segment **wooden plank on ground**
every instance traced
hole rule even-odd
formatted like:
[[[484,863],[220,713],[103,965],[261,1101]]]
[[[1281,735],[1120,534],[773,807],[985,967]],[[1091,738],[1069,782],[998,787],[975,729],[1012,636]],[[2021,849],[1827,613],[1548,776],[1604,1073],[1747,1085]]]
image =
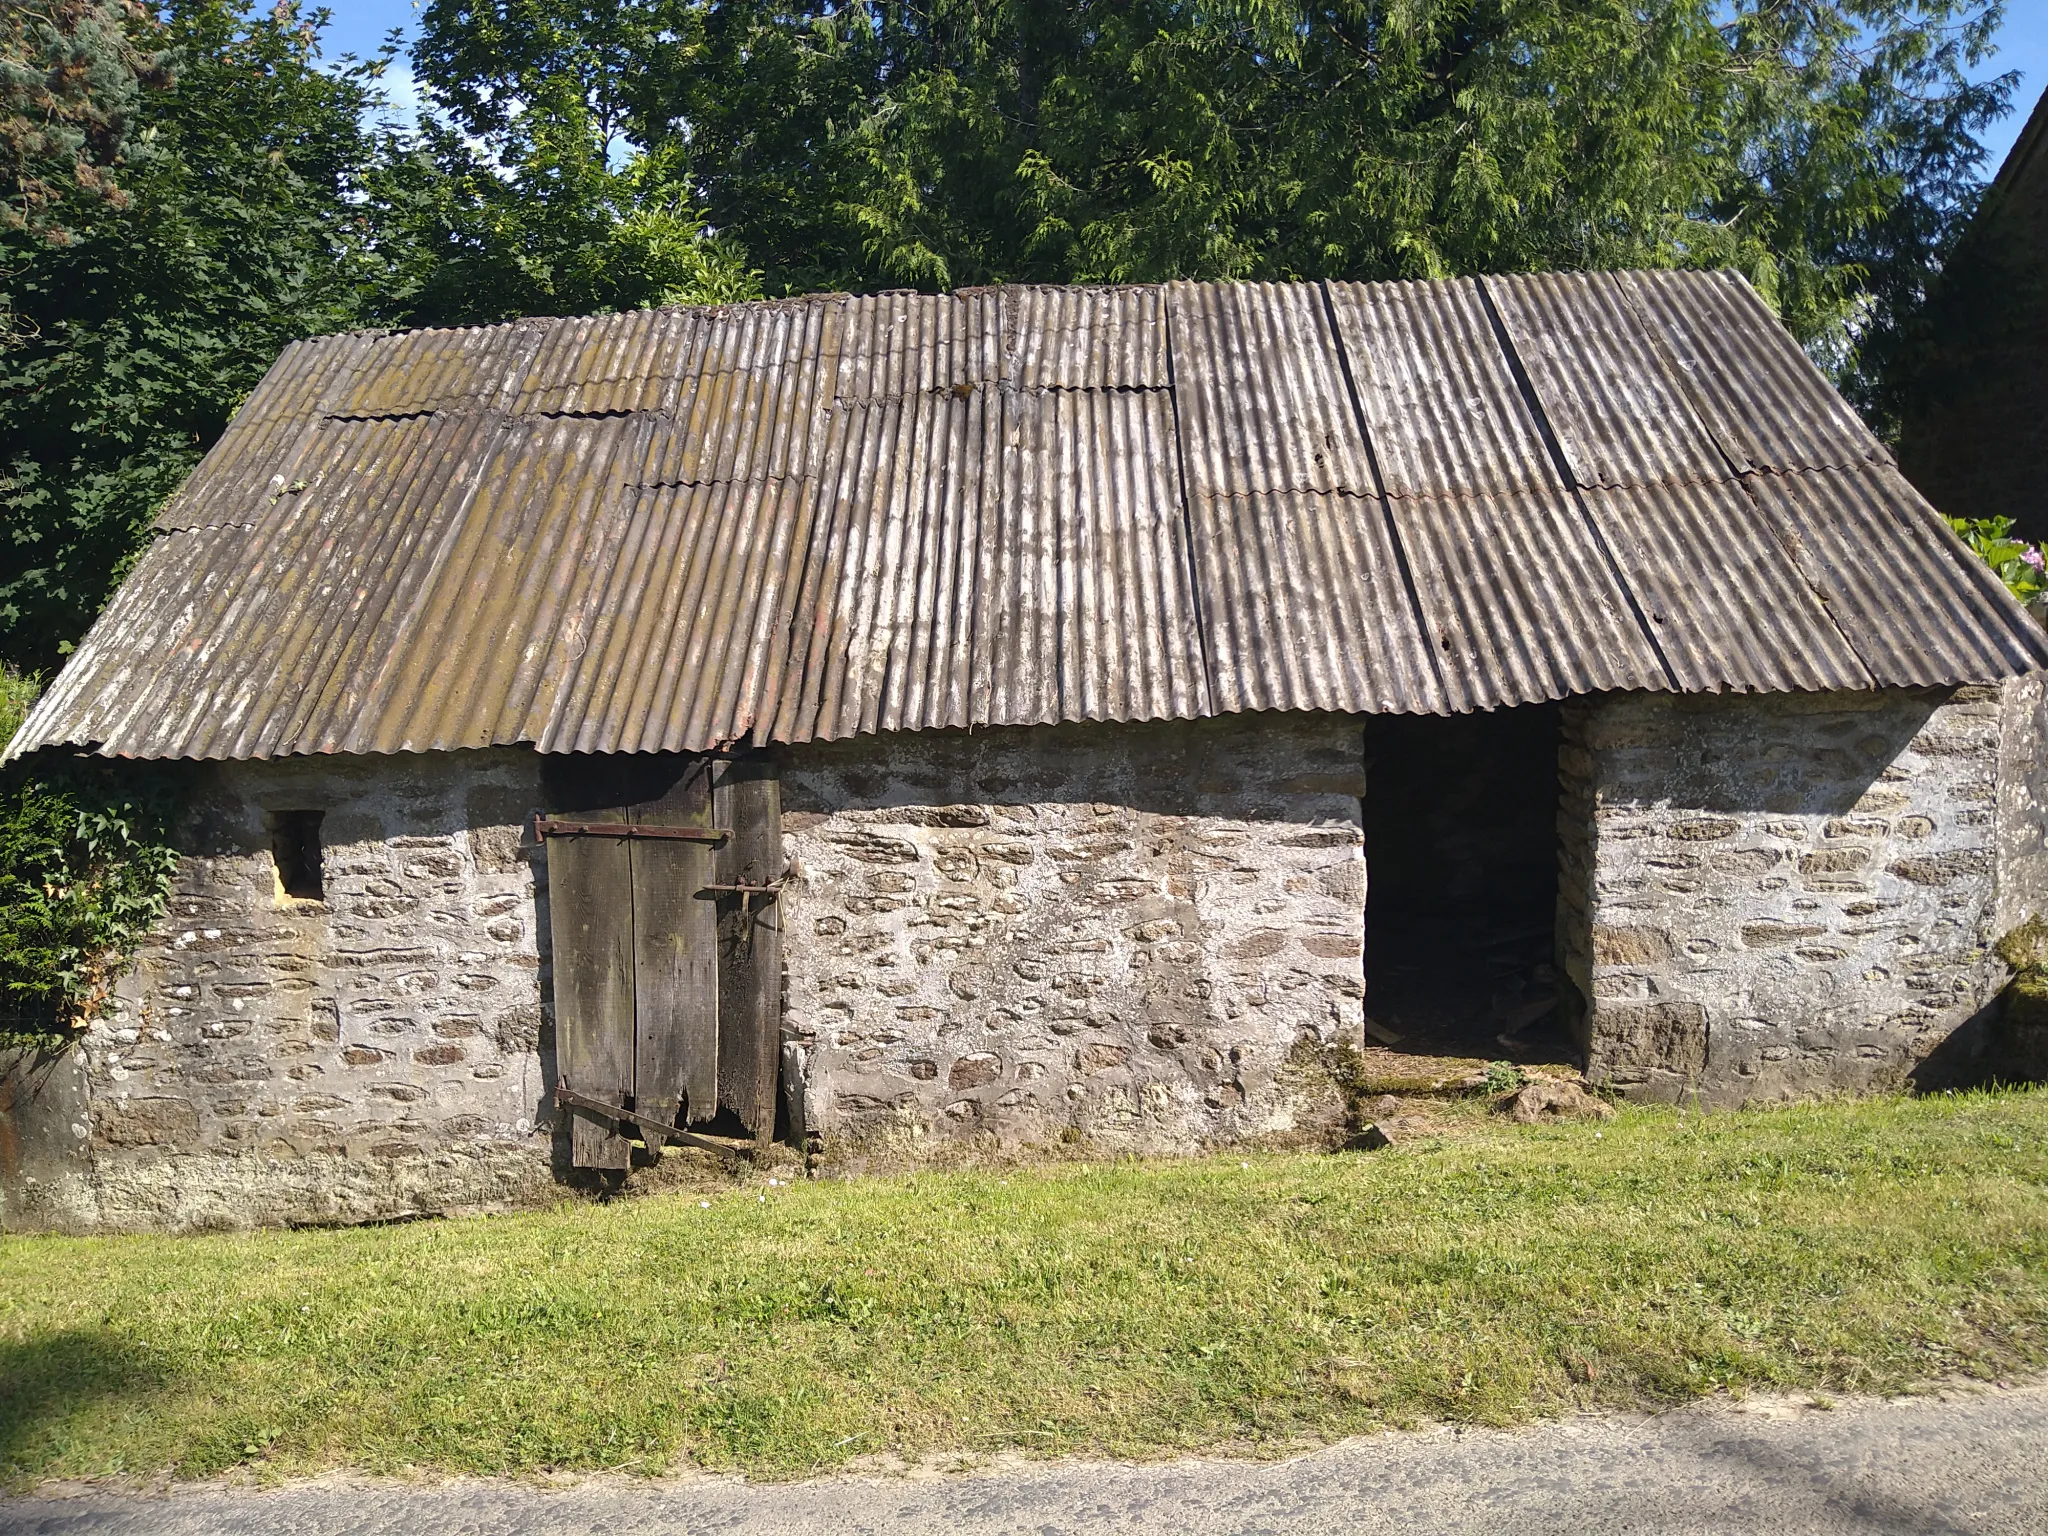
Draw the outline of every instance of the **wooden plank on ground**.
[[[633,1089],[634,975],[632,932],[632,883],[629,847],[624,840],[572,837],[548,839],[547,850],[558,1076],[577,1093],[621,1106]],[[584,1110],[572,1110],[572,1162],[579,1167],[625,1169],[630,1163],[630,1141]],[[601,815],[624,817],[623,808],[607,808]]]
[[[635,968],[635,1095],[639,1113],[672,1124],[685,1103],[688,1122],[701,1123],[715,1116],[717,1102],[718,1030],[717,905],[705,888],[713,882],[716,853],[710,844],[640,838],[632,843]],[[662,796],[633,809],[636,826],[711,826],[710,765],[699,759],[683,762],[679,778]]]
[[[773,893],[722,892],[719,897],[719,1090],[721,1103],[735,1112],[760,1145],[773,1137],[780,1040],[782,991],[781,903]],[[714,820],[733,832],[717,859],[719,884],[767,886],[782,876],[779,783],[774,759],[764,756],[724,764],[714,795]]]

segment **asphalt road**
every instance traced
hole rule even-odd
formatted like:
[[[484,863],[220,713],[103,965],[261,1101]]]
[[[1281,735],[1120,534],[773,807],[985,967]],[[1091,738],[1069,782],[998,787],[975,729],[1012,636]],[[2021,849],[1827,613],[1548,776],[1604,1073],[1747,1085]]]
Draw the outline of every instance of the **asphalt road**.
[[[1101,1463],[1027,1464],[959,1474],[829,1479],[766,1487],[711,1477],[651,1484],[606,1479],[560,1488],[472,1480],[431,1485],[329,1478],[268,1491],[199,1486],[152,1497],[88,1491],[0,1503],[0,1531],[10,1536],[206,1536],[276,1532],[302,1536],[699,1536],[841,1536],[928,1531],[978,1535],[1249,1536],[1262,1533],[1607,1533],[1971,1533],[2048,1533],[2048,1383],[1885,1402],[1856,1401],[1825,1410],[1794,1400],[1694,1408],[1655,1418],[1581,1419],[1510,1432],[1438,1430],[1355,1440],[1284,1462],[1182,1461],[1139,1466]]]

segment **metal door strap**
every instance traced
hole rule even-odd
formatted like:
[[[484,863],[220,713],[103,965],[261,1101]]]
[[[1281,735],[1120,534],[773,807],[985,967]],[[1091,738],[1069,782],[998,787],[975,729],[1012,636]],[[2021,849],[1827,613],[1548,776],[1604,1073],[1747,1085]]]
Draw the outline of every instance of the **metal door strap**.
[[[585,836],[630,839],[658,839],[713,843],[724,842],[731,837],[730,829],[706,827],[646,825],[624,823],[571,821],[536,815],[534,825],[536,841],[552,836]]]
[[[554,1095],[557,1106],[581,1109],[603,1117],[636,1125],[650,1134],[676,1140],[684,1145],[712,1151],[737,1161],[743,1156],[740,1150],[712,1138],[701,1136],[612,1104],[576,1092],[564,1085],[557,1085]],[[658,1143],[650,1142],[650,1150],[658,1150]]]

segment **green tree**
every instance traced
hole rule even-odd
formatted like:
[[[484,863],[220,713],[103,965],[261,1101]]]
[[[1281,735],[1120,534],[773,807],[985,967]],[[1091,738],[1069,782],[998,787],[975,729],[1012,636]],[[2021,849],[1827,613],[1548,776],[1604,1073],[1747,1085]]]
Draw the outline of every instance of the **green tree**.
[[[96,16],[122,10],[127,31],[96,55],[74,115],[104,124],[73,144],[61,138],[34,153],[104,169],[106,186],[73,177],[84,196],[37,193],[62,179],[13,162],[0,194],[25,214],[0,231],[0,304],[8,334],[0,359],[0,658],[34,672],[49,668],[88,625],[139,548],[154,511],[214,440],[242,399],[289,340],[358,324],[377,281],[360,189],[380,150],[362,118],[375,93],[375,63],[323,70],[317,56],[318,21],[287,6],[257,14],[236,0],[179,0],[154,17],[103,4]],[[35,115],[18,94],[9,98],[10,122]]]
[[[671,147],[649,155],[626,138],[623,80],[654,47],[646,11],[627,6],[517,0],[494,8],[429,0],[413,62],[433,108],[380,187],[395,269],[389,313],[412,323],[479,323],[522,315],[591,313],[658,304],[722,302],[759,296],[758,281],[736,244],[709,231],[678,178],[683,158]]]
[[[0,662],[43,672],[78,639],[140,548],[153,513],[203,454],[277,354],[290,340],[365,324],[447,324],[753,296],[759,289],[735,246],[708,233],[676,176],[673,150],[643,156],[621,139],[611,80],[627,55],[601,41],[603,7],[568,12],[576,27],[535,32],[553,48],[506,56],[502,27],[433,58],[439,110],[405,133],[378,128],[387,56],[335,63],[320,56],[327,11],[245,0],[177,0],[155,7],[112,0],[52,0],[40,7],[0,4]]]
[[[1842,347],[1887,324],[1901,275],[1923,270],[1966,202],[1980,156],[1973,132],[2003,107],[2009,81],[1969,81],[2001,15],[1996,0],[1221,0],[1197,6],[1178,0],[903,0],[811,5],[778,0],[634,0],[606,21],[609,49],[630,54],[613,117],[634,141],[684,158],[692,200],[762,266],[770,288],[944,286],[999,280],[1108,281],[1173,277],[1421,277],[1480,271],[1656,265],[1736,265],[1752,277],[1803,338]]]
[[[82,205],[126,206],[126,196],[117,179],[117,168],[147,150],[129,137],[144,88],[168,84],[167,57],[147,48],[157,32],[147,9],[133,0],[51,0],[40,8],[14,2],[0,8],[0,224],[0,231],[30,231],[59,246],[71,239],[70,220]]]

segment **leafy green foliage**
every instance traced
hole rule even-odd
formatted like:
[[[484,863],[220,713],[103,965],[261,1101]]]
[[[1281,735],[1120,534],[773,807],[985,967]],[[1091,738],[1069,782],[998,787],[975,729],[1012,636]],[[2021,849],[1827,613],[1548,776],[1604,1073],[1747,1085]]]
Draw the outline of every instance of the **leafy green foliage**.
[[[77,208],[67,240],[54,246],[31,230],[0,231],[0,304],[15,339],[0,355],[0,657],[35,670],[48,668],[89,623],[139,549],[153,511],[189,471],[284,345],[297,337],[359,324],[364,295],[375,285],[355,192],[377,149],[358,119],[373,90],[369,66],[328,72],[318,67],[312,33],[288,11],[251,17],[229,0],[177,0],[146,39],[177,62],[176,75],[141,79],[129,138],[151,149],[122,172],[122,199]]]
[[[38,7],[13,3],[0,8],[0,189],[0,230],[32,233],[57,246],[70,242],[72,216],[97,204],[125,208],[128,198],[117,180],[117,167],[147,157],[150,145],[129,138],[145,85],[169,84],[168,56],[137,45],[154,32],[148,9],[134,0],[58,0]]]
[[[176,779],[162,767],[51,759],[47,755],[0,769],[0,1034],[53,1033],[89,1020],[104,999],[119,969],[164,909],[178,861],[171,836],[179,805]],[[34,684],[0,668],[0,741],[12,734],[34,699]]]
[[[477,323],[530,314],[581,314],[660,304],[725,302],[761,296],[759,284],[738,245],[709,231],[679,178],[683,158],[672,148],[648,155],[625,139],[621,96],[623,76],[651,45],[644,8],[526,0],[486,7],[432,0],[423,10],[415,64],[435,106],[381,185],[395,266],[393,313],[413,323]]]
[[[10,667],[0,665],[0,747],[4,747],[26,717],[40,691],[37,680],[22,675]]]
[[[603,34],[618,95],[612,114],[636,141],[683,156],[694,199],[762,265],[770,288],[950,286],[1001,280],[1099,282],[1168,278],[1399,278],[1524,269],[1737,265],[1806,338],[1848,345],[1888,324],[1889,272],[1921,269],[1966,204],[1980,156],[1972,131],[2003,107],[2008,83],[1969,80],[2000,12],[1975,0],[1649,0],[1381,0],[1076,3],[1024,0],[790,4],[783,0],[641,0],[609,11]],[[493,101],[516,92],[515,55],[476,48],[422,60],[460,70]],[[483,9],[443,0],[427,14],[480,39],[504,14],[549,11],[568,30],[575,8],[538,1]]]
[[[2048,968],[2048,920],[2035,914],[1999,939],[1993,948],[2000,959],[2015,972],[2037,974]]]
[[[2048,592],[2048,573],[2044,573],[2044,556],[2041,548],[2011,537],[2014,520],[2008,517],[1977,519],[1951,517],[1946,520],[1964,542],[1996,572],[2017,599],[2028,602]]]
[[[602,136],[580,104],[548,90],[523,110],[491,155],[453,130],[428,120],[418,141],[380,182],[386,212],[396,232],[391,293],[380,309],[397,323],[480,324],[526,315],[599,313],[654,305],[727,302],[761,297],[759,281],[732,240],[712,235],[663,167],[673,156],[630,156],[614,171]]]
[[[1488,1063],[1484,1069],[1484,1092],[1493,1095],[1515,1092],[1526,1084],[1527,1078],[1520,1068],[1510,1061],[1498,1060]]]
[[[238,0],[175,0],[153,11],[77,0],[52,14],[73,18],[64,36],[8,7],[5,59],[34,44],[34,60],[0,65],[0,206],[19,213],[0,232],[0,544],[0,660],[45,671],[75,643],[142,547],[153,513],[196,463],[283,347],[297,338],[369,324],[443,324],[751,296],[759,290],[731,243],[710,236],[658,156],[611,165],[621,141],[562,76],[535,76],[523,106],[503,108],[479,139],[431,120],[399,136],[375,126],[387,58],[332,63],[319,56],[324,13]],[[55,193],[95,167],[108,168],[91,196]]]

